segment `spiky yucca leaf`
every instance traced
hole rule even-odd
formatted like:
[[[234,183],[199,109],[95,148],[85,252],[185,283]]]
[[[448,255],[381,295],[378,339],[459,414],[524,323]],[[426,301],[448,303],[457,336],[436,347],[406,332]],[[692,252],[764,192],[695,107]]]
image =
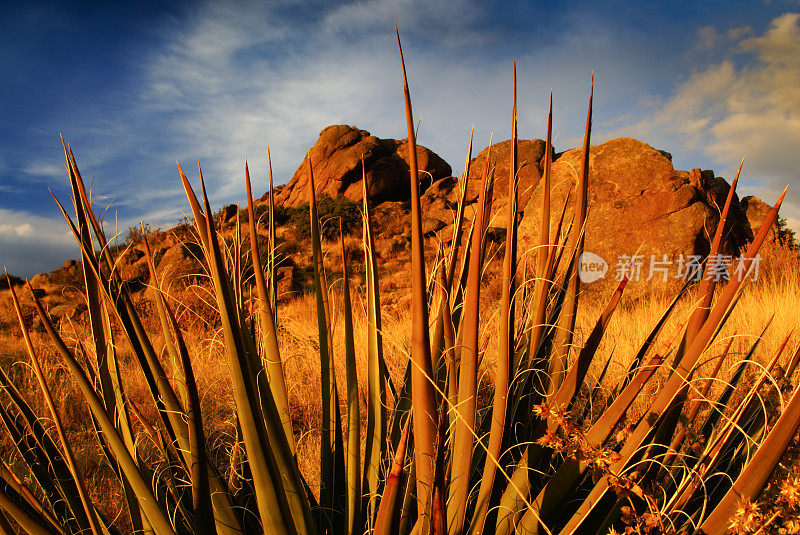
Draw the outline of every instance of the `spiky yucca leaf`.
[[[416,494],[418,514],[422,521],[421,528],[426,534],[430,529],[430,518],[437,486],[436,469],[437,428],[439,420],[432,381],[433,377],[429,335],[424,250],[421,216],[417,150],[411,101],[399,33],[396,27],[397,41],[402,68],[408,142],[408,161],[410,172],[411,198],[411,249],[412,324],[411,375],[413,406],[413,430],[415,441]]]
[[[362,510],[367,513],[367,525],[371,525],[377,511],[378,494],[382,476],[382,465],[387,453],[386,441],[387,427],[386,392],[386,366],[383,355],[382,330],[378,274],[369,198],[369,183],[362,157],[363,203],[363,240],[365,268],[367,332],[367,421],[363,486],[366,504]]]
[[[270,261],[269,286],[263,272],[258,247],[258,240],[249,171],[247,164],[245,164],[246,187],[249,219],[248,225],[251,257],[258,298],[259,315],[258,314],[261,343],[261,356],[266,362],[266,369],[269,381],[269,387],[272,393],[281,418],[287,441],[293,454],[295,449],[288,404],[288,399],[281,357],[278,346],[277,329],[274,313],[275,308],[273,283],[274,279],[274,249],[272,209],[270,213],[270,231],[269,254]],[[270,199],[272,195],[272,189],[270,185]]]

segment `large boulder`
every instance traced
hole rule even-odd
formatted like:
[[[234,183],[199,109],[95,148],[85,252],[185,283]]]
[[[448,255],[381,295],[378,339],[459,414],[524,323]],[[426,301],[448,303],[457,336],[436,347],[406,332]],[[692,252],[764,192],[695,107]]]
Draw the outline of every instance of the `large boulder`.
[[[512,146],[511,139],[493,144],[480,152],[471,162],[470,166],[467,198],[470,202],[477,200],[483,175],[486,170],[486,161],[491,151],[490,169],[493,175],[493,183],[491,196],[493,213],[497,213],[504,204],[508,194],[508,183],[510,176],[510,166]],[[518,140],[517,158],[518,162],[518,210],[523,211],[542,176],[546,142],[540,139]]]
[[[699,181],[703,174],[697,170],[690,173],[675,170],[668,156],[644,143],[631,138],[618,138],[590,147],[589,178],[589,211],[586,230],[585,250],[602,256],[613,271],[620,255],[643,254],[646,267],[651,253],[661,260],[664,254],[673,262],[682,254],[707,254],[719,217],[719,192],[715,192],[715,202],[709,203],[711,197]],[[558,215],[566,201],[568,218],[574,210],[576,195],[567,193],[574,190],[580,166],[582,149],[573,149],[562,154],[552,165],[551,211]],[[541,226],[542,187],[536,187],[520,224],[520,236],[530,245],[537,244]],[[735,251],[738,244],[726,243],[727,250]],[[709,184],[714,181],[713,173],[705,178]],[[742,223],[734,218],[731,224],[738,227]]]
[[[749,238],[752,239],[759,231],[766,220],[768,215],[773,208],[756,196],[745,196],[741,201],[739,205],[746,219],[748,226]],[[770,231],[766,238],[774,240],[778,238],[778,228],[776,223]]]
[[[363,193],[361,159],[363,158],[370,189],[369,196],[375,204],[387,201],[408,201],[410,194],[409,167],[406,161],[408,154],[408,144],[406,140],[382,139],[372,136],[369,132],[345,125],[333,125],[322,130],[318,139],[309,152],[312,164],[317,195],[327,195],[332,198],[343,197],[356,201],[361,200]],[[275,193],[275,201],[286,206],[298,206],[308,202],[309,175],[306,161],[300,164],[289,183]],[[451,167],[437,155],[425,147],[417,146],[417,157],[421,180],[420,184],[422,191],[432,182],[451,174]]]

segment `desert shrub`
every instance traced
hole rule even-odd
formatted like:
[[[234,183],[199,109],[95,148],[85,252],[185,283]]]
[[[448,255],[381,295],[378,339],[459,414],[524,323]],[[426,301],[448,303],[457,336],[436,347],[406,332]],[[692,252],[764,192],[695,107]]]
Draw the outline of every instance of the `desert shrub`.
[[[780,216],[777,223],[778,229],[778,239],[779,243],[792,249],[796,249],[795,232],[789,225],[786,219]]]
[[[142,242],[143,234],[141,226],[130,226],[124,240],[124,245],[134,244],[138,244]],[[153,229],[149,223],[143,223],[144,235],[148,237],[159,232],[161,229]]]
[[[275,205],[275,213],[274,217],[276,226],[284,225],[289,222],[292,216],[294,209],[290,207],[286,207],[282,205]],[[268,221],[264,221],[265,225]],[[264,209],[266,210],[266,205]]]
[[[9,289],[9,281],[11,286],[19,286],[25,283],[22,278],[12,275],[8,275],[8,277],[0,277],[0,289]]]
[[[339,220],[341,219],[344,232],[348,234],[361,229],[361,216],[358,203],[345,198],[334,198],[324,195],[317,199],[317,207],[320,223],[320,230],[322,238],[329,241],[337,239],[339,235]],[[310,238],[311,230],[308,203],[292,208],[288,223],[293,226],[299,238]]]

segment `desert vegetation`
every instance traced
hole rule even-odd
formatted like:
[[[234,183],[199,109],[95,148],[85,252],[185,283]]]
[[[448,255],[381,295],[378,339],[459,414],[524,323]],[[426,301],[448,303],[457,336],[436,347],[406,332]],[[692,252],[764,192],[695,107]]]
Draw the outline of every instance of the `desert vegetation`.
[[[4,352],[0,375],[5,459],[0,467],[0,531],[39,534],[94,533],[500,534],[559,533],[797,533],[800,509],[799,396],[794,377],[800,358],[799,339],[793,332],[800,289],[800,265],[787,232],[773,240],[782,194],[740,256],[737,267],[748,273],[760,254],[760,279],[701,280],[630,297],[630,273],[607,291],[587,292],[578,277],[588,229],[592,102],[591,92],[571,211],[551,203],[552,111],[548,120],[537,244],[520,249],[516,95],[513,105],[502,236],[489,232],[493,186],[501,184],[490,156],[478,171],[476,208],[466,211],[467,185],[462,186],[449,241],[425,239],[413,114],[401,49],[408,142],[411,237],[407,263],[379,264],[366,168],[361,202],[316,197],[312,157],[304,162],[310,182],[307,204],[277,209],[272,195],[256,205],[246,166],[247,211],[212,212],[200,168],[196,180],[178,168],[192,214],[171,235],[142,226],[114,246],[95,214],[71,147],[63,146],[73,204],[60,207],[81,251],[81,262],[67,263],[47,288],[8,278],[2,295]],[[295,300],[282,300],[278,274],[291,251],[309,251],[311,287]],[[156,240],[178,240],[183,284],[168,287],[159,272],[175,266],[154,254]],[[120,259],[133,252],[141,244],[150,293],[137,298]],[[736,184],[735,178],[722,205],[708,256],[720,253]],[[52,313],[69,292],[82,296],[85,322]],[[293,222],[294,234],[275,235],[280,222]],[[470,140],[463,181],[473,175]]]

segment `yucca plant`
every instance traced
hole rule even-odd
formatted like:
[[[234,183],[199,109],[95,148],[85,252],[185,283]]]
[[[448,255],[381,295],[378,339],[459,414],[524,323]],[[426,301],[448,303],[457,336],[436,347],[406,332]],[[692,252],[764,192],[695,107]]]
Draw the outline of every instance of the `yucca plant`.
[[[495,376],[490,404],[483,406],[478,397],[478,366],[485,352],[481,346],[481,275],[486,265],[485,237],[490,211],[493,168],[487,157],[475,217],[468,222],[464,211],[472,147],[470,143],[450,251],[441,251],[435,263],[426,264],[421,218],[419,176],[411,99],[398,32],[408,132],[411,197],[411,348],[403,385],[392,388],[383,355],[379,274],[365,172],[363,201],[364,293],[368,328],[365,426],[358,388],[348,258],[342,235],[342,321],[345,354],[334,354],[330,291],[323,259],[311,157],[305,160],[310,178],[309,207],[321,374],[320,488],[313,490],[300,470],[279,345],[275,277],[274,205],[270,194],[268,266],[261,263],[249,172],[245,165],[250,259],[241,257],[241,240],[231,254],[214,222],[200,169],[200,198],[178,166],[213,289],[233,387],[238,433],[245,452],[231,461],[246,477],[232,487],[209,457],[198,389],[184,336],[165,292],[158,293],[156,309],[168,361],[163,361],[116,268],[116,260],[94,211],[70,147],[64,146],[75,216],[58,204],[81,249],[92,344],[66,343],[29,285],[30,295],[50,340],[86,400],[103,454],[124,488],[131,525],[137,533],[420,534],[608,533],[627,528],[638,533],[724,533],[740,501],[757,498],[800,425],[800,395],[762,397],[786,343],[759,373],[755,385],[741,382],[757,342],[716,400],[706,397],[723,359],[709,378],[698,377],[701,359],[725,323],[743,288],[742,280],[728,282],[714,302],[715,282],[705,278],[699,289],[700,302],[680,335],[657,348],[654,343],[688,285],[681,290],[632,360],[627,373],[598,411],[595,397],[607,369],[593,383],[587,376],[606,328],[622,296],[628,278],[622,280],[581,348],[573,343],[580,292],[578,273],[587,222],[592,101],[590,97],[573,213],[550,210],[552,98],[550,102],[543,179],[542,223],[532,279],[518,261],[516,65],[511,125],[513,148],[511,155]],[[0,532],[114,534],[112,524],[90,500],[37,357],[13,287],[9,284],[30,360],[56,431],[53,439],[8,376],[0,374],[6,402],[0,405],[0,417],[16,447],[26,472],[17,474],[4,462],[0,476]],[[146,381],[158,418],[149,422],[128,398],[117,355],[120,343],[129,346]],[[777,218],[783,193],[740,262],[746,272]],[[657,373],[666,379],[641,416],[631,407]],[[710,252],[718,253],[737,180],[733,181]],[[345,394],[340,396],[334,371],[334,359],[345,358]],[[136,436],[146,433],[157,451],[145,457]],[[144,243],[153,285],[159,281],[146,235]],[[682,414],[692,423],[708,404],[710,410],[699,428],[680,423]],[[790,379],[800,359],[798,348],[784,369]],[[242,296],[255,286],[255,310]],[[252,282],[240,275],[249,261],[254,275]],[[633,423],[622,440],[623,422]],[[690,436],[701,448],[687,448]]]

